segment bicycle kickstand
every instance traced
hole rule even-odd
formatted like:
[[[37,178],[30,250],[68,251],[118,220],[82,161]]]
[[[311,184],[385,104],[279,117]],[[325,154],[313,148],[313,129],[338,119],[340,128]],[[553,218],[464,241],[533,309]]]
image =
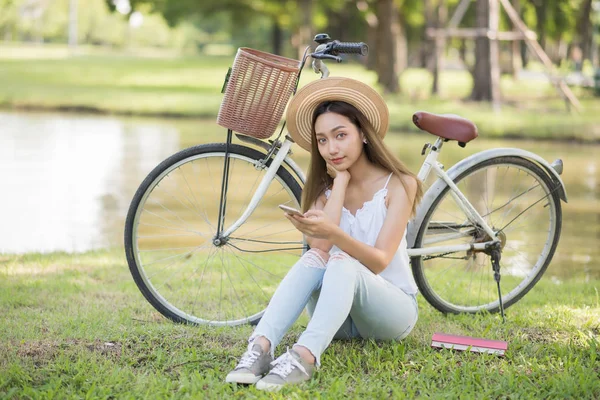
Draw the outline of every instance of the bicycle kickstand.
[[[501,250],[500,243],[496,243],[492,248],[490,253],[491,257],[492,266],[494,273],[494,278],[497,284],[498,295],[501,314],[504,323],[506,322],[505,319],[504,308],[503,303],[500,286],[500,279],[501,277],[500,272],[500,268]]]

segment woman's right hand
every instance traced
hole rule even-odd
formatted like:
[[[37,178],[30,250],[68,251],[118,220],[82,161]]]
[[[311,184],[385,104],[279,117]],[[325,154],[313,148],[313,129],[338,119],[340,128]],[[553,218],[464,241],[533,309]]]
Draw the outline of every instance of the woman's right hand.
[[[328,175],[334,179],[334,181],[339,182],[341,181],[345,183],[348,183],[350,179],[350,173],[346,170],[339,171],[329,164],[326,164],[327,168],[327,171]]]

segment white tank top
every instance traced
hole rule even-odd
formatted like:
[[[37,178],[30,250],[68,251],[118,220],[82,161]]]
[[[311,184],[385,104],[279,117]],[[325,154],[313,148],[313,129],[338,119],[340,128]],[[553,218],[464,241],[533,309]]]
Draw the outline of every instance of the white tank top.
[[[371,200],[365,202],[361,208],[357,210],[355,215],[352,215],[350,211],[343,207],[340,222],[340,227],[353,238],[369,245],[374,246],[387,214],[387,208],[385,204],[385,200],[387,193],[387,186],[392,175],[391,173],[383,188],[376,192]],[[401,242],[391,262],[379,275],[408,294],[416,294],[418,289],[411,272],[407,251],[406,230]],[[334,245],[330,251],[330,254],[341,250]],[[325,192],[326,198],[330,198],[331,190],[327,189]]]

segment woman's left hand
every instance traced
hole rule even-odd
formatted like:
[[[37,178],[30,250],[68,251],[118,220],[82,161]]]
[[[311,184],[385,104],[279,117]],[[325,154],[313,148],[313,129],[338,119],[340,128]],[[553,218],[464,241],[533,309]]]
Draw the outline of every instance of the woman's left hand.
[[[299,217],[285,214],[286,218],[301,232],[307,236],[323,239],[329,239],[333,233],[338,227],[322,210],[309,210],[304,215],[304,217]]]

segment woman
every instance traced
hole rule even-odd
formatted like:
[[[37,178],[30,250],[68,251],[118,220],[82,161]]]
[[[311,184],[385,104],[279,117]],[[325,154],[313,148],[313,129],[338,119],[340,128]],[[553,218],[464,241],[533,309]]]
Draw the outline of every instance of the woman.
[[[383,139],[388,127],[389,112],[383,98],[369,86],[352,79],[333,77],[312,82],[301,89],[291,101],[288,108],[287,119],[291,136],[298,145],[311,152],[310,168],[302,199],[303,217],[285,214],[292,224],[305,235],[310,248],[291,269],[278,287],[263,316],[249,340],[248,350],[243,354],[236,368],[227,375],[226,382],[255,383],[259,389],[279,389],[282,385],[297,383],[310,379],[315,368],[320,365],[320,356],[332,339],[371,338],[379,340],[401,340],[409,334],[417,320],[416,285],[410,272],[405,233],[407,223],[422,195],[421,182],[384,146]],[[293,348],[273,362],[274,349],[306,305],[311,320]]]

